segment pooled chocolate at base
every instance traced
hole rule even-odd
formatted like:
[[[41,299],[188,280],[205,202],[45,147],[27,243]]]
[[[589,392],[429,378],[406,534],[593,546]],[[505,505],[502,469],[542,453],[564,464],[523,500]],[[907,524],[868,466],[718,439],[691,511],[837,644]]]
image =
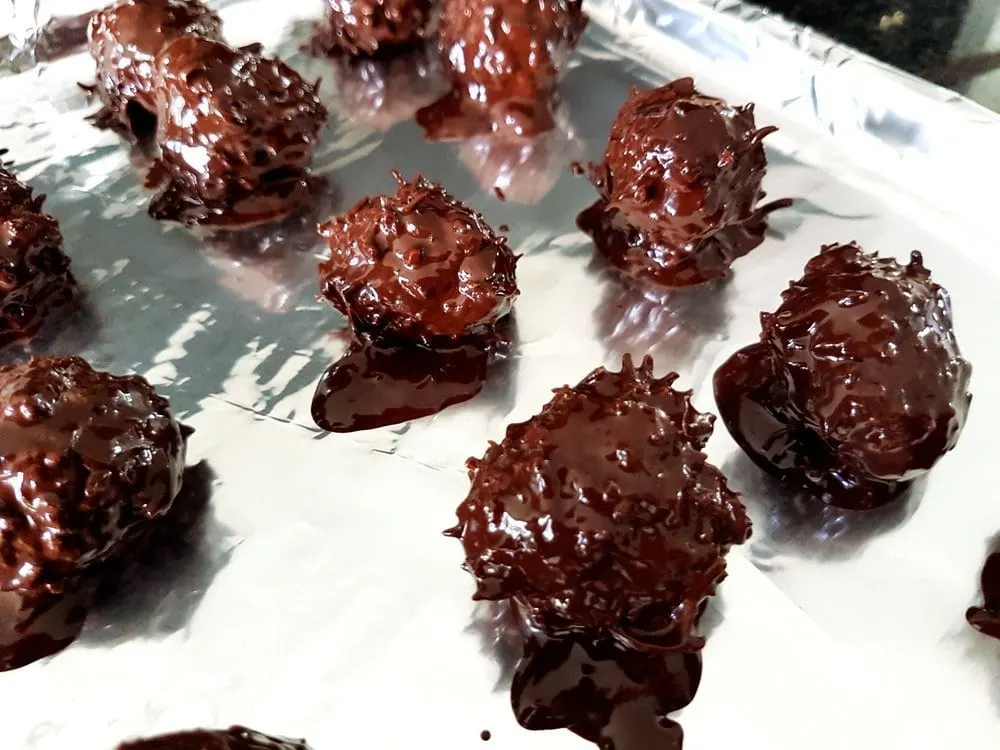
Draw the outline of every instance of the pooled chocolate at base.
[[[343,357],[328,368],[320,380],[312,401],[312,416],[318,426],[330,432],[352,432],[397,424],[437,413],[449,406],[469,400],[481,391],[486,381],[489,354],[485,347],[471,343],[432,348],[417,344],[378,345],[369,341],[354,340]]]
[[[87,32],[90,53],[97,65],[95,89],[105,107],[92,118],[99,127],[109,127],[141,140],[155,133],[156,113],[156,57],[168,42],[180,37],[191,35],[221,40],[221,21],[216,13],[197,0],[123,0],[93,13]]]
[[[437,101],[417,112],[416,118],[430,140],[459,139],[493,133],[529,137],[551,130],[555,124],[553,114],[559,69],[566,55],[576,46],[587,22],[579,0],[444,0],[438,37],[441,60],[453,89]]]
[[[716,371],[714,382],[719,414],[740,447],[763,469],[842,508],[869,509],[891,501],[956,445],[972,398],[966,391],[972,368],[959,354],[947,292],[932,281],[917,252],[907,266],[867,253],[854,244],[825,246],[806,266],[805,275],[782,294],[782,304],[775,313],[763,313],[761,341],[737,352]]]
[[[690,393],[673,390],[675,374],[656,380],[648,357],[637,369],[626,355],[621,373],[598,368],[574,388],[562,387],[540,413],[525,423],[510,425],[502,442],[489,446],[484,457],[467,462],[472,485],[467,499],[457,508],[458,525],[446,533],[461,540],[466,554],[465,568],[477,579],[476,600],[515,599],[540,629],[553,636],[597,630],[630,644],[672,650],[698,650],[704,642],[695,630],[702,606],[725,576],[725,556],[731,546],[747,540],[751,526],[738,496],[728,489],[724,475],[708,463],[702,449],[711,434],[714,417],[698,413],[690,404]]]
[[[303,208],[317,188],[307,169],[319,132],[328,114],[316,95],[316,89],[282,61],[261,56],[258,45],[235,49],[210,39],[186,35],[165,45],[157,59],[156,80],[157,141],[161,154],[146,183],[151,186],[160,182],[161,189],[148,210],[153,218],[217,226],[249,226],[280,220]]]
[[[981,588],[984,604],[980,607],[970,607],[965,615],[969,624],[983,634],[1000,640],[1000,552],[992,552],[987,558],[981,571]]]
[[[116,750],[310,750],[305,740],[296,740],[274,737],[240,726],[234,726],[226,730],[196,729],[129,741],[120,744]]]
[[[597,250],[624,275],[670,287],[691,286],[729,275],[732,262],[748,253],[763,241],[769,213],[791,203],[785,200],[757,207],[764,195],[761,186],[767,163],[761,140],[776,128],[756,129],[752,105],[735,108],[724,101],[698,92],[688,77],[648,91],[634,90],[620,109],[611,128],[604,162],[590,167],[591,180],[601,194],[597,202],[578,216],[578,226],[593,237]]]
[[[62,249],[63,238],[56,218],[41,211],[45,196],[34,196],[31,188],[20,181],[0,164],[0,347],[29,339],[37,334],[46,322],[70,306],[77,292],[76,283],[70,271],[70,261]]]

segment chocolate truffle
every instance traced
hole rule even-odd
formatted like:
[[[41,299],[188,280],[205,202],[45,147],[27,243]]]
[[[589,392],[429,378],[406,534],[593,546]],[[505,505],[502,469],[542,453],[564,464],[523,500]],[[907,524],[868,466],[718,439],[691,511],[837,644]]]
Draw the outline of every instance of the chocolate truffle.
[[[782,293],[782,303],[774,313],[761,313],[761,341],[734,354],[715,374],[715,393],[722,419],[742,449],[766,471],[809,490],[841,508],[870,508],[888,501],[914,479],[930,470],[956,443],[965,421],[971,397],[966,390],[972,368],[961,356],[953,330],[950,300],[946,291],[932,281],[919,253],[914,252],[908,265],[864,252],[856,243],[826,246],[806,265],[804,276]]]
[[[34,197],[31,189],[0,165],[0,346],[31,337],[40,329],[45,319],[68,305],[72,300],[75,282],[70,272],[70,261],[62,250],[62,237],[57,221],[41,210],[44,196]]]
[[[313,45],[314,50],[329,53],[341,52],[350,55],[371,55],[417,44],[431,33],[434,5],[431,0],[326,0],[326,28],[321,28]]]
[[[461,138],[498,131],[528,136],[551,130],[555,124],[551,112],[560,65],[579,40],[587,21],[581,9],[581,0],[444,0],[438,38],[442,61],[454,89],[449,95],[419,112],[417,118],[430,138]]]
[[[458,525],[447,533],[463,541],[467,568],[477,580],[476,599],[498,600],[512,597],[550,636],[589,630],[606,633],[634,644],[681,650],[699,649],[704,643],[694,630],[704,603],[725,576],[727,549],[748,539],[751,526],[738,496],[728,489],[723,473],[708,463],[702,450],[712,431],[714,418],[693,409],[689,393],[672,389],[676,374],[654,379],[652,359],[646,358],[637,369],[626,355],[621,373],[598,368],[574,388],[562,387],[538,415],[523,423],[510,425],[502,442],[491,444],[482,459],[469,459],[471,490],[457,511]]]
[[[601,195],[597,202],[578,217],[578,226],[593,237],[597,250],[624,274],[670,287],[688,286],[729,275],[731,263],[760,244],[765,234],[767,213],[788,203],[784,200],[759,209],[756,204],[763,196],[761,185],[767,162],[761,140],[776,128],[756,129],[752,104],[734,108],[722,100],[704,95],[695,89],[691,78],[685,78],[647,92],[635,89],[620,109],[611,128],[604,162],[591,167],[591,178]]]
[[[162,153],[154,172],[166,178],[167,185],[149,208],[154,217],[206,224],[247,226],[281,219],[300,208],[311,192],[307,169],[317,136],[328,115],[316,95],[316,87],[303,81],[296,72],[279,60],[260,56],[257,46],[235,49],[209,39],[189,35],[168,43],[158,57],[156,70],[157,140]]]
[[[60,593],[69,579],[116,555],[128,538],[168,510],[180,488],[188,432],[171,417],[167,404],[142,377],[116,376],[96,371],[79,357],[44,357],[0,369],[0,591],[27,590]]]
[[[181,36],[194,35],[214,39],[221,39],[221,22],[216,14],[197,0],[124,0],[95,13],[91,19],[88,30],[89,50],[97,65],[96,90],[106,110],[97,119],[98,123],[124,128],[139,135],[151,135],[156,110],[154,73],[156,56],[167,43]]]
[[[503,239],[477,213],[451,196],[440,186],[418,177],[410,183],[394,172],[399,187],[395,194],[363,199],[347,213],[319,227],[330,248],[331,257],[318,266],[322,295],[350,319],[356,333],[374,336],[384,335],[427,343],[489,333],[495,324],[510,312],[518,292],[515,276],[516,258]]]
[[[122,743],[118,746],[118,750],[310,750],[304,740],[292,740],[275,737],[238,726],[234,726],[227,730],[207,730],[201,729],[185,731]]]

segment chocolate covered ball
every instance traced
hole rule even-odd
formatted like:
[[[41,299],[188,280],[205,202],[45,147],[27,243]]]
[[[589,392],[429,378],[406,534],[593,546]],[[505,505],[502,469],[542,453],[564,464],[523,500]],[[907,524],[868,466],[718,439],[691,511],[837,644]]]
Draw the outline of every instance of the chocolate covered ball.
[[[88,29],[89,50],[97,65],[96,91],[107,111],[97,120],[125,128],[139,135],[151,135],[156,111],[155,82],[156,56],[167,43],[178,37],[192,35],[221,40],[221,21],[216,13],[197,0],[123,0],[97,12],[92,16]]]
[[[65,581],[112,557],[133,534],[167,512],[180,488],[188,432],[172,418],[166,401],[140,376],[114,376],[95,370],[79,357],[43,357],[21,364],[0,367],[0,591],[31,589],[60,594]]]
[[[316,96],[316,89],[280,60],[260,56],[257,46],[235,49],[209,39],[187,36],[168,43],[158,57],[156,74],[157,140],[162,153],[155,169],[166,179],[166,185],[149,210],[154,217],[193,223],[246,226],[280,219],[300,208],[311,192],[307,169],[319,131],[327,118],[327,111]]]
[[[762,468],[843,508],[870,508],[888,501],[914,479],[928,472],[955,444],[964,425],[971,398],[967,390],[972,367],[962,357],[955,337],[949,296],[932,278],[915,251],[907,265],[863,251],[856,243],[826,246],[806,265],[804,276],[782,293],[782,303],[774,313],[761,313],[761,341],[737,352],[715,372],[715,392],[721,417],[741,448]]]
[[[578,225],[593,237],[597,250],[624,274],[670,287],[690,286],[728,275],[732,262],[758,246],[763,240],[768,212],[788,202],[779,202],[759,209],[757,205],[764,194],[761,185],[767,163],[761,140],[776,128],[757,129],[751,104],[734,108],[722,100],[698,93],[689,77],[652,90],[634,90],[619,111],[612,126],[603,163],[591,166],[591,177],[600,194],[598,201],[578,217]]]
[[[725,576],[727,550],[749,538],[750,524],[738,496],[728,489],[723,473],[708,463],[702,450],[712,431],[713,417],[694,410],[689,393],[672,389],[676,374],[654,379],[652,359],[647,358],[636,368],[627,355],[620,373],[598,368],[575,387],[561,387],[538,415],[523,423],[510,425],[502,442],[491,444],[482,459],[469,459],[471,490],[457,511],[458,525],[448,533],[461,539],[466,555],[466,568],[477,579],[476,599],[496,600],[514,598],[549,635],[589,630],[608,633],[632,643],[681,650],[699,649],[704,641],[694,632],[703,604]]]
[[[451,196],[440,186],[418,177],[410,183],[395,174],[399,187],[395,194],[362,199],[354,208],[320,227],[332,255],[318,266],[322,295],[351,320],[356,333],[377,336],[384,335],[427,343],[489,333],[497,322],[509,313],[518,294],[515,275],[516,258],[502,236],[497,235],[480,215]]]
[[[62,249],[62,236],[57,221],[41,210],[44,196],[35,197],[30,187],[22,183],[10,172],[0,166],[0,346],[29,338],[38,332],[45,320],[67,306],[73,298],[75,282],[70,271],[70,261]]]
[[[326,28],[322,29],[318,41],[313,45],[330,52],[340,52],[350,55],[371,55],[417,44],[431,33],[434,16],[434,3],[430,0],[326,0]]]
[[[275,737],[238,726],[234,726],[227,730],[210,730],[200,729],[179,732],[126,742],[119,745],[118,750],[310,750],[304,740],[294,740]]]
[[[560,65],[579,40],[587,21],[579,0],[444,0],[438,37],[442,61],[454,89],[450,95],[418,113],[417,118],[430,138],[459,138],[499,131],[528,136],[552,129],[555,125],[551,110]]]

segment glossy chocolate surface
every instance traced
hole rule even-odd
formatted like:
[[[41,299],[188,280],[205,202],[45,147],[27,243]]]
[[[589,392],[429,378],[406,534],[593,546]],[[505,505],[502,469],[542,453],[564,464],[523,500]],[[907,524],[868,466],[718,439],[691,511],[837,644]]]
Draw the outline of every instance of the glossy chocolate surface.
[[[260,56],[257,46],[235,49],[209,39],[187,36],[168,43],[158,56],[156,74],[157,141],[162,153],[150,180],[163,179],[166,183],[150,207],[151,216],[188,223],[244,226],[279,220],[302,208],[312,191],[307,170],[317,136],[328,115],[316,95],[316,88],[279,60]]]
[[[365,198],[345,214],[319,227],[330,249],[330,258],[318,265],[322,296],[349,318],[357,335],[376,337],[383,335],[429,343],[469,336],[484,336],[511,311],[518,292],[515,276],[516,259],[503,237],[495,233],[482,216],[449,195],[442,187],[421,178],[409,183],[396,174],[399,186],[396,194]]]
[[[684,732],[668,715],[688,705],[694,697],[701,679],[702,661],[700,652],[668,651],[631,647],[610,636],[584,632],[555,638],[525,627],[522,655],[514,671],[511,688],[511,703],[518,723],[528,730],[546,730],[566,728],[606,750],[681,750]]]
[[[970,625],[983,634],[1000,639],[1000,551],[993,551],[988,556],[983,566],[980,580],[983,599],[983,605],[970,607],[966,614],[966,618]]]
[[[767,162],[761,140],[775,128],[756,129],[752,104],[734,108],[724,101],[698,92],[688,77],[648,91],[634,90],[620,109],[611,129],[604,162],[590,167],[591,178],[601,195],[597,202],[578,216],[578,226],[593,237],[598,251],[622,273],[670,287],[690,286],[729,275],[731,263],[761,244],[767,227],[766,214],[788,202],[782,201],[758,209]]]
[[[434,17],[435,3],[431,0],[326,0],[325,24],[319,29],[313,43],[313,50],[317,52],[342,53],[352,56],[385,53],[419,43],[431,33]]]
[[[469,342],[447,347],[430,348],[417,344],[378,344],[363,340],[354,340],[343,357],[328,368],[318,384],[312,403],[312,417],[320,428],[334,432],[352,432],[396,424],[434,414],[449,406],[469,400],[482,390],[486,377],[489,354],[485,347]]]
[[[166,512],[179,491],[184,463],[187,431],[170,416],[167,401],[156,394],[145,380],[137,376],[116,376],[94,370],[79,357],[46,357],[0,368],[0,529],[0,591],[27,590],[60,593],[66,580],[115,555],[131,534]]]
[[[523,136],[532,136],[552,129],[555,124],[552,114],[559,68],[567,54],[576,46],[587,22],[579,0],[444,0],[438,36],[441,58],[453,90],[441,99],[417,113],[417,119],[430,139],[453,139],[498,132]]]
[[[713,417],[697,412],[690,403],[690,393],[672,389],[676,374],[654,379],[651,358],[636,368],[627,356],[619,373],[598,368],[574,388],[562,387],[538,415],[523,423],[510,425],[502,442],[490,446],[482,459],[469,459],[471,491],[457,511],[458,525],[447,533],[463,541],[467,569],[477,580],[476,599],[517,599],[541,629],[554,636],[593,629],[632,643],[676,650],[700,649],[704,641],[695,630],[701,607],[725,575],[725,555],[731,545],[746,541],[751,527],[738,496],[729,490],[723,474],[708,463],[702,450],[712,431]]]
[[[45,320],[69,305],[74,296],[75,282],[70,271],[70,261],[62,249],[63,238],[56,220],[42,211],[43,196],[34,196],[32,190],[0,165],[0,347],[29,338],[38,332]]]
[[[167,43],[181,36],[193,35],[221,40],[221,21],[216,13],[197,0],[124,0],[94,13],[88,29],[89,50],[97,65],[96,90],[106,110],[95,118],[98,123],[125,129],[139,135],[151,135],[151,126],[156,113],[155,82],[156,57]]]
[[[909,482],[930,470],[957,442],[972,398],[966,391],[972,368],[961,356],[954,332],[948,293],[932,281],[917,252],[904,267],[891,258],[879,258],[854,244],[825,246],[806,266],[804,276],[782,293],[782,303],[774,313],[761,313],[762,341],[737,352],[715,372],[715,393],[722,419],[743,450],[763,469],[814,492],[836,506],[869,509],[895,497]]]
[[[214,730],[200,729],[185,731],[125,742],[118,746],[118,750],[310,750],[305,741],[280,738],[268,735],[240,726],[234,726],[226,730]]]

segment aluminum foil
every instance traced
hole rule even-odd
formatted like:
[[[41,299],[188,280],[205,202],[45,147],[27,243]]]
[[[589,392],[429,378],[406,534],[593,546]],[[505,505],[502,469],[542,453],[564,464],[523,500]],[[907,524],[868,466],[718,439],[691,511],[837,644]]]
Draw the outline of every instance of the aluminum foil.
[[[410,424],[352,435],[325,435],[312,424],[309,405],[317,378],[345,347],[343,319],[316,299],[315,258],[322,249],[306,222],[250,237],[205,239],[147,218],[148,197],[125,143],[84,120],[96,107],[76,84],[93,76],[89,57],[72,55],[0,79],[0,139],[21,176],[49,195],[46,207],[60,219],[76,274],[88,291],[88,309],[39,348],[85,354],[98,368],[144,373],[169,397],[177,414],[194,427],[190,463],[204,460],[215,475],[208,518],[174,555],[136,575],[113,600],[93,613],[79,641],[48,660],[0,676],[0,747],[34,750],[107,750],[126,737],[192,727],[242,723],[275,734],[306,737],[314,748],[481,747],[480,731],[490,730],[492,748],[585,748],[588,744],[567,731],[526,732],[511,715],[504,662],[496,652],[488,614],[474,605],[459,545],[441,536],[468,487],[462,462],[502,435],[505,424],[535,414],[555,386],[576,382],[598,364],[617,365],[623,352],[654,354],[659,371],[677,370],[701,410],[714,410],[710,379],[715,366],[758,334],[757,312],[775,308],[780,292],[824,242],[853,240],[899,258],[919,247],[936,279],[952,292],[960,346],[974,365],[972,411],[959,445],[903,503],[871,513],[843,512],[788,494],[752,468],[720,425],[707,452],[743,494],[755,524],[753,539],[730,555],[730,576],[708,610],[703,683],[693,703],[678,715],[689,750],[875,747],[916,748],[995,741],[1000,731],[1000,647],[965,624],[989,538],[1000,530],[1000,509],[991,484],[993,425],[1000,421],[1000,363],[992,317],[1000,283],[992,214],[995,194],[977,175],[1000,173],[1000,121],[985,110],[742,5],[652,0],[591,2],[592,24],[564,79],[562,129],[532,149],[505,150],[492,143],[424,144],[408,113],[434,92],[432,60],[402,65],[417,93],[299,53],[318,0],[239,0],[220,6],[230,42],[260,41],[309,77],[320,77],[333,114],[314,164],[337,187],[330,203],[343,208],[365,194],[392,190],[391,169],[426,175],[510,230],[511,245],[520,252],[516,355],[474,400]],[[600,156],[613,115],[633,84],[655,84],[692,74],[701,89],[736,103],[756,101],[758,122],[782,128],[768,139],[768,195],[795,198],[795,207],[776,214],[766,243],[737,264],[733,281],[712,293],[670,298],[633,293],[592,265],[592,245],[573,223],[595,194],[567,163]]]

